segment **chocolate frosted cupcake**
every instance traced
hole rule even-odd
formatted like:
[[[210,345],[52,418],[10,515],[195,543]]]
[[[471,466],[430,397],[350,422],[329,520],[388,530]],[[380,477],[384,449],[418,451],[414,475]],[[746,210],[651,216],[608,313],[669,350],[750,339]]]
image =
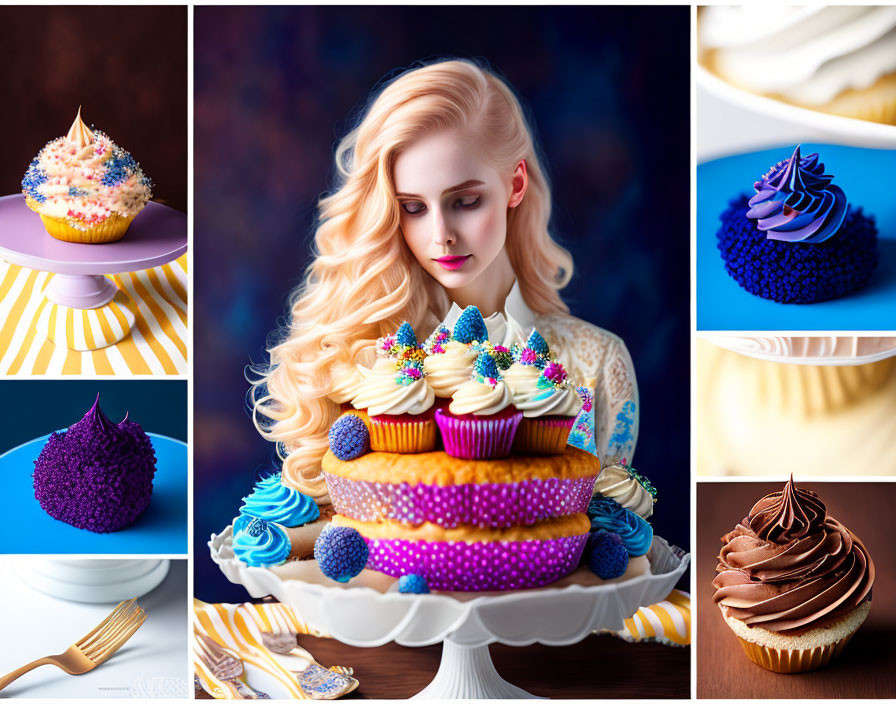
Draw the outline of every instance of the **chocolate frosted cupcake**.
[[[795,487],[792,477],[782,490],[765,496],[755,504],[746,518],[721,540],[723,544],[713,585],[716,590],[713,598],[750,659],[764,668],[781,673],[799,673],[823,667],[841,651],[869,613],[875,572],[873,563],[862,542],[841,523],[827,514],[825,505],[813,491]]]
[[[813,303],[837,298],[866,285],[878,264],[879,254],[875,221],[860,209],[849,205],[844,191],[832,182],[834,177],[826,173],[817,153],[802,157],[798,145],[791,156],[776,164],[754,184],[755,195],[737,197],[722,214],[717,244],[727,272],[742,288],[755,295],[781,303]]]

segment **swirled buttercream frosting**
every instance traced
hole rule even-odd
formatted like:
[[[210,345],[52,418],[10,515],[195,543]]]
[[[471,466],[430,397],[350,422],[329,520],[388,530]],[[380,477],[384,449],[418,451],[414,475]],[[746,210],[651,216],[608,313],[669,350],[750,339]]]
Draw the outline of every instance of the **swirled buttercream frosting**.
[[[125,417],[120,423],[112,423],[101,411],[98,398],[83,418],[65,431],[51,434],[35,463],[33,478],[35,497],[46,512],[52,517],[79,528],[102,533],[117,531],[135,522],[150,503],[156,466],[156,458],[150,439],[138,424]]]
[[[726,617],[735,618],[750,626],[759,626],[770,631],[795,635],[839,619],[870,597],[875,574],[874,565],[863,543],[841,523],[826,513],[826,507],[815,492],[796,487],[791,477],[782,490],[765,496],[754,505],[747,517],[722,539],[723,546],[718,559],[714,599]]]
[[[509,389],[503,380],[494,358],[486,353],[481,353],[476,360],[472,377],[458,388],[449,405],[449,411],[456,415],[474,414],[482,416],[495,415],[512,404],[512,397]]]
[[[599,475],[594,488],[595,492],[615,501],[624,508],[632,511],[642,518],[647,519],[652,515],[655,501],[656,489],[645,479],[638,474],[632,468],[617,464],[605,467]]]
[[[320,515],[320,511],[313,499],[283,484],[279,472],[264,478],[257,482],[252,492],[243,499],[243,504],[240,509],[240,514],[257,518],[276,523],[286,527],[297,527],[316,520]]]
[[[29,166],[22,182],[22,189],[29,207],[42,215],[63,220],[73,228],[84,230],[104,222],[114,214],[127,218],[135,217],[144,207],[152,195],[152,183],[131,155],[116,144],[103,132],[90,129],[81,121],[80,111],[66,136],[60,137],[46,144]]]
[[[426,383],[422,366],[417,361],[411,360],[400,361],[389,357],[379,357],[371,370],[362,370],[365,377],[351,403],[358,409],[366,409],[369,416],[388,415],[418,415],[432,408],[435,397],[433,389]]]
[[[284,563],[291,552],[291,543],[284,530],[275,523],[242,514],[234,523],[232,547],[235,555],[238,559],[251,567],[275,566]]]
[[[432,388],[436,396],[443,398],[450,398],[459,388],[463,384],[470,379],[477,353],[470,345],[454,340],[440,342],[438,348],[443,351],[430,354],[424,359],[424,371],[426,375],[426,381]]]
[[[508,380],[513,396],[513,402],[526,418],[536,418],[548,416],[558,416],[575,417],[582,408],[582,399],[575,387],[567,381],[565,370],[559,362],[548,362],[541,371],[534,367],[515,364],[508,370],[508,374],[516,366],[515,374],[509,374],[514,383]],[[523,370],[535,368],[538,373],[533,381],[531,374]]]
[[[747,218],[755,220],[757,228],[766,233],[767,239],[791,242],[814,243],[825,241],[837,233],[846,215],[848,205],[844,192],[837,186],[832,184],[833,176],[824,173],[824,164],[820,163],[817,153],[802,158],[798,145],[790,157],[776,164],[754,184],[755,194],[748,202]]]
[[[601,496],[596,496],[591,500],[587,511],[591,524],[592,531],[603,529],[609,532],[618,534],[630,556],[634,557],[646,554],[651,546],[653,538],[653,530],[649,523],[633,512],[623,507],[614,500]]]

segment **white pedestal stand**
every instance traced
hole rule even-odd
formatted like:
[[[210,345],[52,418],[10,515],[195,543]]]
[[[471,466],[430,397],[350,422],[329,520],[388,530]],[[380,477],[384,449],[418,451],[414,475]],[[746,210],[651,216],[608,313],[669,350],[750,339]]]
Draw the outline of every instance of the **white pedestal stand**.
[[[523,647],[537,642],[554,646],[572,645],[598,630],[621,630],[624,620],[632,616],[639,607],[658,603],[670,593],[688,565],[691,558],[656,535],[647,557],[651,570],[630,578],[597,583],[586,567],[550,587],[506,593],[437,593],[425,595],[398,594],[393,580],[366,571],[344,586],[324,578],[313,559],[272,569],[248,567],[234,557],[230,526],[220,535],[213,535],[209,543],[212,558],[231,582],[243,585],[254,599],[270,595],[293,607],[298,615],[311,627],[351,646],[375,647],[392,641],[413,648],[443,642],[443,656],[435,679],[416,697],[430,699],[533,698],[529,693],[507,682],[496,672],[487,647],[491,642]],[[379,587],[365,586],[365,579]]]

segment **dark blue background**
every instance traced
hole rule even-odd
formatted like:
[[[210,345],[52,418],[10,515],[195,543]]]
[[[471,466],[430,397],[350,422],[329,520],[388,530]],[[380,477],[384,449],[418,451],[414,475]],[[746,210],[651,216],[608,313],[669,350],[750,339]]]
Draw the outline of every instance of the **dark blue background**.
[[[185,381],[171,380],[74,380],[8,379],[0,383],[0,405],[4,410],[0,424],[0,454],[29,441],[59,429],[67,428],[81,419],[91,407],[99,392],[101,410],[111,420],[117,423],[129,412],[130,419],[140,424],[145,431],[163,435],[187,442],[187,386]]]
[[[532,112],[536,133],[554,189],[554,231],[576,259],[575,278],[563,294],[574,315],[621,335],[632,354],[641,392],[641,433],[633,464],[657,485],[660,497],[653,523],[658,533],[680,546],[689,546],[689,13],[687,7],[197,7],[195,13],[195,594],[206,601],[244,601],[245,589],[229,584],[208,557],[207,536],[226,527],[252,485],[255,468],[270,462],[275,448],[257,434],[245,409],[245,365],[266,361],[265,339],[284,313],[287,294],[300,280],[307,262],[316,200],[331,185],[333,148],[363,107],[373,86],[396,70],[428,57],[451,56],[484,59],[506,77]]]

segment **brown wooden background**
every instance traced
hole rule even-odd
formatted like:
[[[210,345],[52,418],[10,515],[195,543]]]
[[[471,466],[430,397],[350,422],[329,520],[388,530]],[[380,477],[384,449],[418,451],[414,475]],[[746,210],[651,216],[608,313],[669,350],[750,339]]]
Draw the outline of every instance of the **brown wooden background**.
[[[831,515],[841,521],[864,542],[875,564],[876,572],[871,612],[841,656],[825,669],[797,675],[780,675],[765,670],[749,661],[712,601],[712,581],[722,536],[746,515],[754,502],[769,492],[780,490],[783,483],[697,483],[697,543],[696,566],[697,594],[694,605],[698,615],[697,636],[697,693],[699,698],[896,698],[896,594],[893,587],[896,574],[896,552],[892,519],[896,506],[896,484],[879,482],[843,483],[815,482],[800,483],[797,476],[797,483],[817,492]]]
[[[154,199],[186,212],[187,195],[187,8],[183,6],[2,6],[0,13],[0,120],[0,196],[20,192],[22,175],[43,144],[67,132],[81,104],[84,121],[108,133],[113,140],[133,155],[155,183]]]

